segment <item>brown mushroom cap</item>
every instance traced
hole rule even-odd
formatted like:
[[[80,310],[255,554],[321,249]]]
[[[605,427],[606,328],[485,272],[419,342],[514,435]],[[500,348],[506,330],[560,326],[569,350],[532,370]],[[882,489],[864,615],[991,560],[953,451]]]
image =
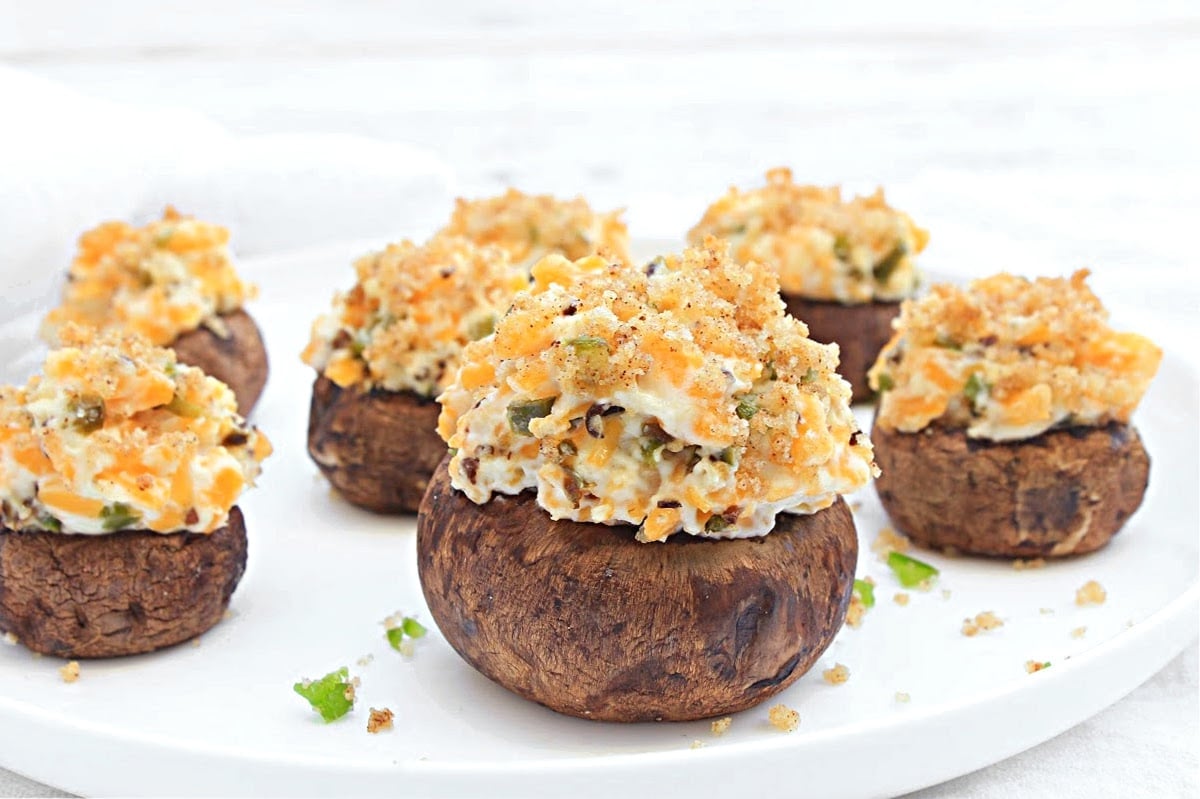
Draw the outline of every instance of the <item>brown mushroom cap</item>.
[[[922,546],[991,556],[1014,557],[1078,555],[1104,546],[1140,505],[1148,482],[1149,458],[1134,427],[1115,423],[1102,427],[1075,427],[1049,431],[1027,440],[1002,443],[969,438],[963,430],[932,426],[914,434],[875,428],[870,433],[881,474],[874,486],[895,527]]]
[[[551,520],[529,492],[516,497],[495,496],[487,505],[476,505],[451,486],[445,463],[435,472],[418,519],[418,568],[424,594],[437,625],[451,646],[477,670],[513,692],[565,714],[606,721],[689,720],[741,711],[783,690],[811,667],[843,624],[852,588],[858,546],[853,519],[843,500],[814,515],[781,514],[774,532],[759,538],[713,540],[678,534],[663,543],[638,544],[633,527]]]
[[[364,390],[360,387],[341,388],[322,375],[313,384],[308,430],[308,450],[311,457],[336,490],[351,504],[379,513],[416,512],[433,472],[446,453],[448,448],[436,432],[440,407],[436,401],[408,392]]]
[[[199,368],[209,375],[223,382],[231,388],[236,396],[239,412],[244,416],[249,415],[264,388],[268,374],[268,357],[259,329],[251,317],[243,309],[220,317],[229,331],[228,337],[221,337],[204,326],[180,335],[171,345],[181,363]]]
[[[245,568],[247,542],[241,509],[233,507],[226,525],[209,534],[124,531],[103,535],[72,535],[59,533],[0,530],[0,629],[15,635],[21,643],[36,652],[68,658],[94,658],[138,654],[174,645],[204,633],[221,619]]]
[[[823,343],[838,343],[840,350],[840,364],[837,371],[852,385],[852,403],[870,399],[874,395],[867,381],[867,373],[892,334],[891,322],[900,312],[900,302],[875,301],[859,304],[844,304],[834,301],[821,301],[783,293],[782,297],[790,315],[808,324],[810,338]]]

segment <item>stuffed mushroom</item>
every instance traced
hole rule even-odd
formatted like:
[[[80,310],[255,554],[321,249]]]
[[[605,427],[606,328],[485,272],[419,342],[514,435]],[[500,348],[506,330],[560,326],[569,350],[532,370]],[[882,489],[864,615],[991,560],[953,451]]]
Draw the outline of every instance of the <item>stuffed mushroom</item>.
[[[905,303],[894,334],[870,372],[871,385],[882,394],[872,434],[882,474],[875,485],[883,504],[896,527],[921,545],[983,555],[1017,557],[1078,555],[1097,549],[1109,541],[1141,503],[1149,474],[1149,458],[1130,419],[1160,364],[1161,350],[1141,335],[1110,329],[1104,307],[1086,285],[1086,269],[1067,279],[1025,279],[1004,273],[972,282],[966,289],[939,284],[923,299]]]
[[[871,445],[849,409],[850,386],[835,374],[837,349],[808,340],[804,324],[786,315],[770,270],[732,262],[723,244],[711,239],[705,246],[655,260],[646,270],[595,256],[574,261],[551,255],[533,267],[531,290],[519,294],[491,337],[467,346],[457,377],[442,395],[439,431],[451,448],[425,496],[418,522],[418,573],[433,617],[449,643],[474,667],[508,689],[560,712],[592,719],[620,721],[695,719],[745,709],[782,690],[808,670],[841,626],[850,596],[857,554],[854,521],[840,494],[861,488],[874,473]]]
[[[95,334],[69,324],[59,332],[64,346],[49,353],[42,373],[24,386],[0,388],[0,628],[36,652],[75,659],[137,654],[169,646],[201,634],[220,620],[245,567],[247,533],[236,499],[253,482],[271,449],[268,440],[238,416],[232,390],[199,370],[176,362],[175,354],[132,334]]]
[[[872,396],[865,375],[891,334],[891,323],[899,311],[899,302],[915,293],[921,279],[913,258],[925,248],[929,236],[905,214],[887,205],[881,188],[872,195],[843,200],[840,189],[795,184],[788,168],[775,168],[766,174],[766,187],[744,192],[734,188],[708,208],[700,222],[688,233],[693,245],[712,234],[732,242],[734,256],[741,261],[753,260],[772,266],[777,272],[787,311],[807,324],[813,339],[840,345],[840,373],[852,384],[854,402]]]
[[[242,306],[255,295],[255,289],[241,280],[234,269],[228,245],[228,229],[182,215],[168,206],[162,218],[138,229],[120,221],[107,222],[81,235],[78,254],[70,267],[61,305],[49,312],[43,325],[43,337],[53,345],[58,342],[58,332],[67,322],[140,334],[156,345],[174,347],[181,362],[201,369],[233,389],[241,413],[248,416],[264,388],[268,373],[267,355],[259,329]]]
[[[335,296],[333,311],[314,322],[311,339],[301,358],[319,372],[312,390],[308,430],[308,453],[335,489],[350,503],[378,513],[416,512],[433,471],[447,451],[436,431],[439,408],[434,397],[452,381],[464,345],[489,335],[515,293],[528,284],[525,270],[512,264],[506,251],[494,246],[475,246],[463,238],[441,235],[420,246],[407,240],[361,258],[355,264],[358,281],[350,291]]]

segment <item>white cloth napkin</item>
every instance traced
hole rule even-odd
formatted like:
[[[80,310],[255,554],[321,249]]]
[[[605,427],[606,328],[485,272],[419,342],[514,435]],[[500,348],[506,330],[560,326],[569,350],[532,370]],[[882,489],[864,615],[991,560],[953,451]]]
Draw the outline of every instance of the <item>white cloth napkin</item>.
[[[231,228],[233,249],[241,255],[290,250],[341,239],[371,239],[423,234],[448,214],[453,187],[450,170],[433,154],[406,144],[346,135],[236,135],[195,111],[170,108],[170,98],[152,98],[154,108],[124,105],[88,97],[48,80],[0,66],[0,241],[4,242],[0,265],[0,318],[30,307],[46,292],[46,271],[59,272],[68,266],[79,232],[105,219],[149,220],[171,203],[180,210]]]

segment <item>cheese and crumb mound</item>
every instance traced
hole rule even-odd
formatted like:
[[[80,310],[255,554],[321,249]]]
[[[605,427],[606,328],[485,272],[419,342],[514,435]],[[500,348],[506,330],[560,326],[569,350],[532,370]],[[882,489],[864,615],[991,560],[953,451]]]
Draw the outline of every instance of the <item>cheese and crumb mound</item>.
[[[431,398],[447,386],[456,371],[463,346],[491,334],[499,316],[506,310],[514,294],[529,284],[525,271],[514,266],[504,249],[492,246],[477,247],[464,238],[437,236],[422,246],[406,240],[360,258],[354,264],[358,279],[351,291],[335,295],[332,312],[317,319],[301,359],[342,388],[354,385],[391,391],[408,391]]]
[[[565,201],[550,195],[532,195],[510,188],[504,195],[474,200],[458,199],[450,221],[440,234],[464,237],[480,245],[497,245],[508,251],[513,261],[527,269],[546,255],[557,254],[573,260],[597,253],[628,262],[628,230],[620,218],[622,210],[598,214],[581,196]]]
[[[161,219],[138,228],[121,221],[106,222],[80,236],[78,253],[70,268],[61,305],[50,312],[43,323],[42,336],[54,345],[60,341],[59,332],[68,322],[99,329],[115,329],[140,334],[156,345],[167,345],[182,334],[204,326],[223,336],[227,331],[219,315],[235,312],[256,295],[254,287],[241,281],[234,269],[228,244],[230,231],[223,227],[180,214],[169,206]]]
[[[809,340],[803,323],[785,315],[774,274],[756,264],[736,265],[723,242],[712,240],[706,246],[654,260],[643,270],[594,256],[574,261],[552,255],[535,264],[531,289],[519,295],[492,337],[467,345],[458,377],[441,397],[439,432],[453,450],[449,468],[453,485],[476,503],[486,503],[495,492],[512,495],[536,488],[538,502],[554,519],[638,525],[640,541],[660,541],[677,532],[716,538],[761,536],[772,530],[778,512],[812,513],[830,506],[840,494],[862,488],[875,472],[872,445],[849,411],[850,386],[836,374],[837,348]]]
[[[65,346],[48,354],[43,371],[24,386],[0,388],[0,525],[9,530],[38,530],[63,533],[102,534],[124,529],[144,529],[162,533],[181,532],[211,533],[226,524],[229,511],[242,491],[252,484],[271,449],[268,440],[237,415],[235,396],[227,386],[197,369],[178,364],[172,350],[151,346],[144,338],[112,331],[100,334],[70,324],[60,332]]]
[[[965,289],[947,285],[935,285],[928,296],[904,303],[893,336],[868,374],[872,389],[882,392],[876,423],[888,430],[916,432],[932,424],[965,429],[968,437],[1004,441],[1031,438],[1057,425],[1101,426],[1110,422],[1128,422],[1159,366],[1163,352],[1143,335],[1111,330],[1102,304],[1086,285],[1088,270],[1077,271],[1069,278],[1027,279],[1004,273],[974,281]]]
[[[699,244],[710,234],[731,241],[736,260],[768,263],[778,271],[781,288],[785,294],[849,304],[899,300],[913,295],[921,279],[913,258],[925,248],[929,235],[905,214],[887,205],[881,188],[871,195],[844,200],[840,188],[794,184],[790,168],[775,168],[766,173],[766,187],[742,192],[735,187],[708,208],[700,222],[689,232],[689,243]]]

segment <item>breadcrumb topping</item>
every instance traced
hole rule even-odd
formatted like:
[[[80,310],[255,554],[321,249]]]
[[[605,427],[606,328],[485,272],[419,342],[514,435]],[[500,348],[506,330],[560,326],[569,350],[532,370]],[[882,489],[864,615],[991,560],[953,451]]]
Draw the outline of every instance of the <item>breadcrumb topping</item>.
[[[1098,605],[1103,604],[1106,600],[1107,595],[1105,589],[1096,580],[1090,580],[1077,590],[1075,600],[1076,606]]]
[[[438,236],[421,246],[406,240],[360,258],[354,263],[358,281],[350,291],[335,295],[332,312],[315,320],[310,341],[300,357],[342,388],[357,384],[393,391],[407,391],[432,398],[451,382],[465,344],[491,334],[499,317],[506,311],[514,295],[529,283],[524,270],[514,266],[505,250],[494,246],[477,247],[462,237]]]
[[[768,711],[768,722],[777,729],[783,732],[793,732],[798,726],[800,722],[800,716],[798,712],[791,708],[783,704],[778,704],[771,707]]]
[[[388,708],[377,709],[372,706],[369,710],[369,716],[367,722],[367,733],[376,734],[382,731],[393,729],[394,712]]]
[[[596,213],[582,196],[565,201],[550,195],[532,195],[510,188],[504,195],[474,200],[458,199],[450,223],[439,233],[463,237],[481,245],[496,245],[505,249],[515,263],[527,269],[547,254],[556,254],[574,260],[598,253],[628,262],[628,233],[619,211]]]
[[[73,660],[59,668],[59,673],[63,682],[68,683],[74,683],[79,679],[80,673],[80,664]]]
[[[849,410],[850,386],[836,374],[836,348],[809,340],[805,324],[785,315],[773,274],[761,266],[734,264],[724,243],[712,239],[706,246],[658,259],[643,270],[593,257],[573,261],[549,255],[534,267],[531,290],[519,294],[491,337],[466,346],[457,380],[442,394],[439,433],[454,451],[449,467],[453,485],[479,504],[496,492],[514,494],[536,487],[538,503],[555,519],[640,525],[639,541],[660,541],[679,531],[706,537],[759,536],[771,531],[778,512],[812,513],[830,506],[840,494],[861,488],[876,471],[871,443]]]
[[[720,736],[724,734],[730,729],[732,722],[732,718],[727,716],[720,719],[715,720],[711,722],[711,731],[713,735]]]
[[[911,547],[911,541],[904,535],[899,533],[889,526],[883,526],[871,544],[871,549],[880,561],[886,562],[889,554],[893,552],[906,553]]]
[[[1105,309],[1086,284],[1087,270],[1079,270],[1070,278],[1039,278],[1033,281],[1005,273],[972,282],[965,290],[949,285],[935,285],[928,296],[904,303],[893,336],[868,374],[873,389],[883,392],[875,422],[885,429],[912,433],[933,424],[965,429],[969,437],[1001,441],[1031,438],[1057,425],[1101,426],[1110,422],[1128,422],[1159,366],[1163,352],[1142,335],[1110,329]]]
[[[831,685],[838,685],[846,683],[850,676],[850,670],[843,664],[837,663],[833,668],[823,670],[822,675],[825,682]]]
[[[241,281],[233,267],[226,228],[179,214],[173,207],[166,208],[162,219],[137,228],[120,221],[106,222],[80,236],[78,253],[70,268],[61,305],[50,312],[43,323],[42,336],[53,345],[59,342],[58,332],[68,323],[138,333],[158,345],[167,345],[181,334],[207,325],[220,335],[226,331],[218,316],[236,311],[257,293],[253,287]]]
[[[737,261],[759,261],[777,269],[783,293],[850,304],[879,300],[894,301],[913,295],[920,280],[913,258],[927,246],[928,232],[916,226],[906,214],[887,205],[882,188],[871,195],[844,200],[840,188],[794,184],[791,170],[783,167],[767,171],[765,187],[744,191],[731,187],[728,193],[712,204],[689,234],[689,243],[700,244],[710,234],[730,241]]]
[[[111,331],[100,334],[70,324],[60,331],[64,346],[47,354],[42,374],[33,376],[24,387],[0,387],[0,525],[8,529],[91,534],[109,533],[123,529],[144,529],[162,533],[184,531],[209,533],[226,524],[229,511],[243,490],[252,485],[272,447],[266,437],[238,415],[234,393],[224,384],[197,369],[177,363],[173,350],[155,347],[139,336]]]
[[[1004,622],[991,611],[985,611],[978,614],[972,619],[964,619],[961,631],[964,636],[973,637],[981,632],[997,629],[1003,626]]]

